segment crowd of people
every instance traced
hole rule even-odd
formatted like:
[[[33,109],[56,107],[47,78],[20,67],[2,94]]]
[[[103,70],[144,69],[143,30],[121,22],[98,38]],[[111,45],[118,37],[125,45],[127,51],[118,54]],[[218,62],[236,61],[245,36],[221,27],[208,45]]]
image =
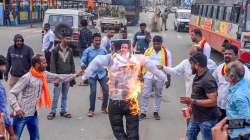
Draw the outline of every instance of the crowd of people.
[[[20,140],[24,127],[27,126],[31,140],[40,140],[38,112],[43,105],[51,111],[47,116],[47,120],[53,120],[56,116],[59,97],[61,95],[61,105],[60,116],[66,118],[72,118],[71,114],[67,111],[67,99],[69,88],[74,86],[76,82],[75,78],[82,76],[81,80],[88,84],[90,88],[88,117],[94,117],[97,94],[97,80],[101,86],[102,96],[102,103],[101,110],[104,114],[108,114],[112,130],[115,137],[119,140],[139,140],[139,121],[146,121],[149,104],[149,99],[155,91],[155,100],[153,116],[155,120],[161,120],[160,112],[162,92],[164,87],[168,89],[171,85],[171,77],[182,76],[185,80],[185,96],[180,97],[179,102],[186,106],[183,110],[183,116],[186,120],[187,124],[187,131],[186,135],[188,140],[196,140],[198,136],[199,132],[201,132],[203,140],[215,140],[238,139],[244,137],[244,134],[250,133],[250,127],[248,119],[250,119],[250,80],[250,71],[244,64],[239,61],[238,52],[238,48],[227,41],[223,44],[224,52],[224,61],[217,66],[215,62],[210,58],[211,54],[211,48],[199,29],[194,29],[191,33],[191,38],[194,44],[190,47],[189,56],[174,67],[172,63],[172,54],[168,47],[164,45],[163,37],[158,35],[152,36],[146,29],[146,23],[140,23],[140,29],[134,36],[131,43],[121,43],[118,47],[113,44],[114,31],[110,28],[104,37],[99,33],[92,33],[88,28],[88,23],[85,19],[81,23],[83,27],[80,33],[80,48],[81,46],[80,63],[81,69],[77,71],[75,68],[75,64],[72,50],[69,46],[69,35],[62,35],[58,44],[54,43],[55,36],[48,23],[44,27],[45,32],[42,48],[44,55],[34,53],[31,47],[27,46],[22,35],[18,34],[14,36],[14,45],[9,48],[6,57],[0,54],[0,78],[8,81],[9,89],[9,99],[10,107],[13,113],[10,113],[7,101],[7,95],[6,90],[1,80],[0,85],[0,116],[9,135],[10,140]],[[121,30],[119,40],[128,40],[126,30]],[[53,83],[53,97],[51,97],[47,83]],[[123,116],[126,120],[126,130],[123,124]]]

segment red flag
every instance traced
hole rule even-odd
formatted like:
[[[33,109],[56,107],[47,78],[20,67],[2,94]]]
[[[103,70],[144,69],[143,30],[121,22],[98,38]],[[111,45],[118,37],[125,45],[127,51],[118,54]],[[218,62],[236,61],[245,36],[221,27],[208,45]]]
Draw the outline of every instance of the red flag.
[[[88,3],[87,1],[88,8],[93,9],[95,8],[95,4],[94,4],[93,0],[88,0]]]

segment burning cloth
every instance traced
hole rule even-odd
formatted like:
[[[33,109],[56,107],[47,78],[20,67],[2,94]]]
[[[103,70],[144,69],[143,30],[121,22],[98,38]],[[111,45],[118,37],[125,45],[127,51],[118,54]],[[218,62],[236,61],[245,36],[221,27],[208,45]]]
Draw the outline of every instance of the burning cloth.
[[[135,139],[135,140],[139,139],[139,109],[137,97],[140,92],[142,83],[138,79],[141,70],[141,66],[145,67],[155,75],[166,82],[167,78],[165,73],[157,68],[158,67],[143,55],[132,54],[130,50],[132,50],[129,44],[121,44],[120,50],[113,51],[113,53],[106,55],[100,55],[95,58],[89,65],[85,71],[83,76],[83,80],[88,79],[90,75],[94,72],[100,67],[104,67],[108,70],[110,98],[109,107],[109,117],[113,132],[115,136],[118,140],[125,139]],[[123,116],[125,116],[126,120],[127,129],[126,133],[124,132],[123,123]]]

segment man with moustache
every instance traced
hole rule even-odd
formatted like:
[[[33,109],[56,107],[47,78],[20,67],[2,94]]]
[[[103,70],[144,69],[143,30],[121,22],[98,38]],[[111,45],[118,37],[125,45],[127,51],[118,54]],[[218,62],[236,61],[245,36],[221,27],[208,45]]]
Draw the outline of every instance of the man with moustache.
[[[220,121],[221,120],[225,117],[226,117],[226,111],[227,97],[229,90],[230,84],[225,78],[225,73],[229,63],[234,61],[238,59],[238,48],[235,46],[231,44],[226,44],[224,48],[224,63],[220,64],[217,68],[213,73],[213,75],[218,85],[218,91],[217,104],[222,114]],[[245,66],[244,65],[245,71],[244,79],[250,79],[250,74],[249,69]]]
[[[195,76],[193,80],[191,97],[182,97],[180,98],[180,102],[189,106],[191,106],[192,110],[190,122],[189,122],[186,136],[188,140],[196,140],[199,133],[201,130],[203,140],[212,140],[211,128],[217,123],[220,116],[220,112],[218,108],[217,107],[217,85],[215,80],[212,75],[209,71],[207,67],[207,57],[203,54],[199,52],[191,56],[190,60],[192,71],[192,73],[196,75]]]

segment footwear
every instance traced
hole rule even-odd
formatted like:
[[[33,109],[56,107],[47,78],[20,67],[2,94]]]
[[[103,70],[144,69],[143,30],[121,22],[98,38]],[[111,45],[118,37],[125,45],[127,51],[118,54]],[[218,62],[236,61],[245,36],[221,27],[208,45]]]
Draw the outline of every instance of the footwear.
[[[95,112],[89,111],[87,115],[89,117],[94,117],[95,114],[93,113]]]
[[[66,112],[60,112],[60,116],[66,118],[72,118],[71,114]]]
[[[47,119],[49,120],[53,120],[55,118],[56,114],[57,113],[51,112],[47,115]]]
[[[102,108],[102,113],[107,114],[108,114],[108,109],[106,108]]]
[[[139,117],[139,120],[143,120],[146,119],[146,114],[142,113],[141,113]]]
[[[154,115],[155,120],[160,120],[160,117],[158,112],[154,112],[153,117]]]

